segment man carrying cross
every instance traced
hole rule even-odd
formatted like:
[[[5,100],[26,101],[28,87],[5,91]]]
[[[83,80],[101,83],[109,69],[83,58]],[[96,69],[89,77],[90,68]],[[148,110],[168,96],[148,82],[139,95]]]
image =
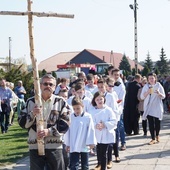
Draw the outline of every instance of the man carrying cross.
[[[40,83],[42,103],[42,107],[38,107],[35,103],[35,97],[30,98],[27,102],[26,107],[21,113],[26,115],[26,121],[25,128],[27,128],[29,134],[28,141],[30,153],[30,170],[43,170],[47,166],[46,170],[64,170],[65,168],[63,159],[62,146],[63,140],[62,142],[63,134],[68,130],[69,112],[69,107],[64,99],[53,94],[56,84],[56,80],[51,74],[47,74],[42,77]],[[39,131],[36,130],[36,117],[43,112],[44,122],[44,129]],[[45,155],[38,155],[38,142],[37,138],[44,138]],[[23,117],[20,117],[19,123],[23,123],[21,122],[24,121]],[[59,122],[62,118],[63,122]]]

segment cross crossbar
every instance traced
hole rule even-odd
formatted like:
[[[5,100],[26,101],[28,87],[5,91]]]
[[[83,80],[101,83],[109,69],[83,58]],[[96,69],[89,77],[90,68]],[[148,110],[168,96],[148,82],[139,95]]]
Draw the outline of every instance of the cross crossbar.
[[[52,12],[47,13],[43,12],[34,12],[30,11],[24,12],[10,11],[0,11],[0,15],[12,15],[23,16],[27,15],[28,16],[29,14],[39,17],[53,17],[68,18],[74,18],[74,15],[68,14],[50,13]]]

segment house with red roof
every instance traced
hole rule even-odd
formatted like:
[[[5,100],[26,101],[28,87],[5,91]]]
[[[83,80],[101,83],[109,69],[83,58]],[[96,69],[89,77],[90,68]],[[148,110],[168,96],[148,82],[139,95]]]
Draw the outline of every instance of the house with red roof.
[[[38,65],[39,70],[41,70],[45,69],[47,72],[56,71],[58,70],[57,65],[77,64],[87,64],[106,63],[111,63],[115,68],[119,68],[119,65],[122,59],[123,55],[122,53],[111,52],[105,51],[95,50],[87,49],[82,50],[84,51],[76,52],[62,52],[55,55],[40,62],[39,67]],[[131,59],[128,56],[127,58],[131,66],[131,70],[133,68],[135,68],[135,62]],[[141,70],[143,69],[143,65],[142,67],[139,63],[138,65],[138,69]]]

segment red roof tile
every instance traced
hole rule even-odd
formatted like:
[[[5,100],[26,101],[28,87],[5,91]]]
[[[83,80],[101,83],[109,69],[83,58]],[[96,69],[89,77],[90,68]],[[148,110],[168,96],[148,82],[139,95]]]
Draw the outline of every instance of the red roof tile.
[[[103,51],[96,50],[86,49],[87,51],[94,55],[102,60],[105,59],[103,60],[107,63],[111,63],[113,64],[115,68],[119,68],[119,65],[122,59],[123,55],[124,54],[112,52],[114,53],[112,55],[111,52]],[[131,64],[131,68],[135,68],[135,62],[128,57],[126,58],[128,59],[130,66]],[[143,65],[142,67],[139,63],[138,65],[138,69],[142,70],[143,69]]]

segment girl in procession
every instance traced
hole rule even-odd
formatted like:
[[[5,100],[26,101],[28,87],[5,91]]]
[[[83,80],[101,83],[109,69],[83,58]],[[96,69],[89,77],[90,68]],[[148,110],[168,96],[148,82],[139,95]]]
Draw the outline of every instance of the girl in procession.
[[[160,124],[163,117],[163,104],[162,99],[166,98],[165,97],[165,93],[164,90],[162,86],[158,81],[157,83],[157,77],[155,73],[152,73],[148,74],[148,83],[143,86],[141,94],[141,99],[144,99],[144,109],[143,120],[146,120],[147,117],[149,124],[149,128],[152,140],[149,143],[149,145],[156,144],[154,143],[160,142],[159,134],[160,130]]]
[[[107,85],[106,80],[109,79],[108,77],[105,81],[104,79],[99,79],[97,83],[98,91],[100,91],[105,97],[105,104],[112,109],[113,112],[115,113],[117,122],[119,121],[120,116],[120,112],[117,101],[118,99],[117,95],[113,90],[111,91],[113,92],[109,91],[111,88],[112,90],[114,86],[114,82],[112,85],[108,83]],[[119,140],[118,141],[119,137],[118,129],[116,128],[117,129],[116,132],[116,142],[113,142],[109,144],[107,156],[107,168],[110,169],[111,169],[113,165],[112,160],[112,150],[114,150],[115,156],[115,162],[120,162],[118,146]],[[112,87],[108,89],[108,84],[112,86]]]
[[[92,115],[94,123],[96,139],[97,139],[97,159],[98,163],[95,169],[106,170],[107,168],[107,154],[108,148],[110,143],[115,143],[115,130],[117,126],[117,122],[115,113],[113,112],[111,108],[108,107],[105,103],[106,100],[104,94],[101,92],[96,92],[92,100],[92,104],[94,108],[89,112],[92,114]]]

